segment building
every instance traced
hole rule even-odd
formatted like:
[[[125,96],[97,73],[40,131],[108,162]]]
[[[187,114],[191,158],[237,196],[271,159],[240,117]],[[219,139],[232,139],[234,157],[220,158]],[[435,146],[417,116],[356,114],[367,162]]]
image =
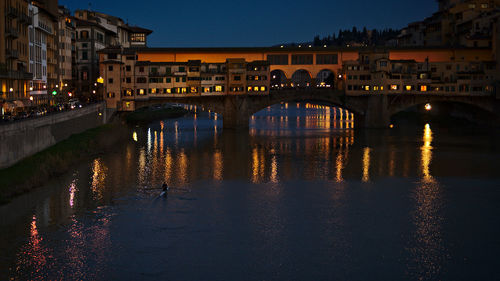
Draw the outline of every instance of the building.
[[[227,95],[269,95],[270,81],[270,67],[268,61],[254,61],[248,62],[244,59],[231,58],[223,62],[211,62],[207,63],[200,60],[190,60],[183,62],[164,62],[138,61],[138,49],[130,48],[110,47],[99,51],[100,61],[100,70],[103,80],[103,95],[108,107],[126,111],[135,110],[135,101],[161,97],[181,97]]]
[[[0,6],[0,106],[1,114],[15,110],[15,108],[22,108],[30,104],[30,95],[29,84],[33,75],[28,72],[29,54],[29,40],[28,27],[32,22],[28,8],[28,1],[22,0],[4,0]]]
[[[398,38],[398,46],[456,46],[479,47],[491,47],[493,43],[493,29],[492,24],[500,15],[500,0],[439,0],[439,10],[429,17],[420,22],[412,23],[402,30]]]
[[[457,95],[491,95],[497,80],[496,62],[471,59],[431,62],[427,61],[419,62],[413,59],[390,59],[389,52],[381,51],[361,52],[358,60],[345,62],[343,68],[343,75],[346,81],[345,91],[347,95],[388,94],[434,94]]]
[[[83,101],[100,99],[98,79],[101,75],[99,71],[99,58],[97,52],[107,47],[121,47],[125,48],[132,47],[147,47],[147,37],[153,31],[142,28],[126,24],[122,19],[109,15],[93,11],[85,10],[77,10],[74,14],[74,19],[76,31],[76,48],[77,52],[75,66],[76,71],[75,75],[76,89],[75,91]]]
[[[59,68],[58,61],[59,57],[58,46],[58,15],[51,12],[54,9],[49,4],[44,2],[32,1],[29,5],[29,12],[33,18],[32,25],[29,26],[29,48],[30,52],[29,65],[29,70],[33,75],[33,79],[30,84],[31,95],[35,104],[46,104],[53,100],[51,97],[57,95],[58,91],[58,78]]]
[[[66,99],[71,98],[72,92],[74,91],[73,78],[73,54],[76,50],[76,33],[75,35],[76,30],[69,10],[63,6],[59,6],[59,18],[58,22],[59,34],[59,67],[58,86],[62,99]]]

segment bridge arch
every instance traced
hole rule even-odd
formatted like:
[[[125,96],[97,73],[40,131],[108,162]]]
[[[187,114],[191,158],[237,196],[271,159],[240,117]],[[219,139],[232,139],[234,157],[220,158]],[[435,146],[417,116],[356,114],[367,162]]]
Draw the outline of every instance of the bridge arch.
[[[277,89],[287,87],[289,83],[289,79],[284,71],[280,69],[276,69],[270,72],[271,78],[270,83],[271,87]]]
[[[334,70],[330,69],[323,69],[319,71],[318,71],[315,77],[316,77],[316,86],[319,87],[333,88],[335,85],[336,75]]]
[[[301,88],[310,87],[313,81],[312,80],[313,78],[310,72],[310,71],[303,69],[297,69],[293,74],[291,78],[291,82],[293,83],[293,87]]]
[[[484,123],[491,123],[493,124],[500,121],[500,117],[496,112],[495,103],[491,101],[491,97],[487,96],[449,96],[441,95],[439,96],[420,96],[406,97],[397,102],[393,102],[389,101],[388,109],[388,113],[391,118],[401,112],[414,109],[418,113],[427,112],[426,107],[428,103],[431,107],[428,114],[434,116],[438,115],[445,116],[455,113],[459,113],[460,116],[475,122]]]

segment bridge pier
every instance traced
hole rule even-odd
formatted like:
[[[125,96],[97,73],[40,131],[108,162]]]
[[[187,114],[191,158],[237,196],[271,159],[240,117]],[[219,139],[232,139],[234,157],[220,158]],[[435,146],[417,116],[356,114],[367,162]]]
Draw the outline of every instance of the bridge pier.
[[[358,115],[358,119],[355,122],[355,126],[359,128],[385,128],[389,127],[390,123],[390,113],[388,109],[388,99],[387,95],[373,95],[367,97],[364,113]]]
[[[249,120],[251,116],[249,106],[249,101],[247,96],[225,96],[224,100],[223,117],[223,128],[232,130],[237,129],[249,129]]]

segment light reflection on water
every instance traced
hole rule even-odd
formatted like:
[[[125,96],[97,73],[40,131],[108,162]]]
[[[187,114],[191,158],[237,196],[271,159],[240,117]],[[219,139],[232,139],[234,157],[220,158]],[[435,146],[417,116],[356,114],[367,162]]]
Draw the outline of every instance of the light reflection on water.
[[[204,113],[195,107],[190,108],[198,113],[184,119],[166,120],[133,129],[122,149],[95,159],[61,181],[64,187],[37,203],[21,221],[8,225],[13,233],[0,234],[0,249],[14,257],[0,267],[0,278],[5,271],[17,279],[41,279],[65,277],[72,279],[93,279],[114,270],[107,267],[116,250],[128,256],[132,253],[122,250],[131,247],[135,255],[150,251],[158,255],[168,255],[169,251],[158,253],[147,241],[162,241],[173,235],[182,246],[183,236],[190,241],[209,241],[245,252],[241,245],[255,248],[251,255],[257,257],[264,271],[270,264],[277,267],[305,264],[325,270],[338,270],[322,264],[339,264],[345,279],[364,279],[368,277],[343,266],[369,260],[385,273],[376,272],[392,280],[406,278],[428,281],[442,275],[451,251],[445,228],[443,176],[464,177],[447,168],[453,165],[468,167],[466,161],[460,163],[439,154],[439,134],[429,124],[413,133],[399,133],[395,131],[354,132],[354,115],[342,109],[322,105],[285,103],[262,111],[251,117],[249,133],[222,131],[222,121],[216,113]],[[155,199],[163,181],[173,188],[167,205]],[[379,263],[381,256],[370,256],[375,252],[382,252],[402,244],[390,254],[396,262]],[[221,237],[232,231],[244,236],[251,233],[247,240],[232,236],[220,242]],[[121,206],[120,218],[127,222],[126,226],[116,222],[114,205]],[[173,231],[175,222],[190,225],[186,230]],[[487,175],[494,175],[492,162],[482,170]],[[304,260],[291,254],[298,250],[311,258]],[[225,251],[191,242],[205,250]],[[179,275],[161,275],[162,279],[178,279]],[[364,245],[361,258],[356,255],[359,245]],[[21,243],[13,237],[26,237]],[[111,243],[113,234],[118,246]],[[168,229],[167,233],[151,229]],[[298,247],[303,246],[314,250],[308,251]],[[208,237],[198,233],[211,233]],[[118,274],[118,277],[134,278]],[[134,215],[122,217],[130,212]]]

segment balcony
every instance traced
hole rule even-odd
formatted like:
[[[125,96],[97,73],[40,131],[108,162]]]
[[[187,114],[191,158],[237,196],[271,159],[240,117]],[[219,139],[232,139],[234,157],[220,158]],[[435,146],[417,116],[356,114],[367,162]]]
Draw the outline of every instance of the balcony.
[[[16,9],[13,7],[8,7],[6,11],[6,15],[9,17],[15,18],[18,17],[18,13],[17,9]]]
[[[6,67],[0,66],[0,78],[5,79],[24,80],[31,80],[33,79],[33,75],[30,73],[29,73],[22,71],[18,71],[8,70]]]
[[[16,29],[12,28],[6,28],[5,32],[6,32],[5,36],[7,37],[18,38],[19,36],[18,31]]]
[[[17,59],[19,58],[19,54],[18,50],[6,49],[6,55],[7,59]]]

